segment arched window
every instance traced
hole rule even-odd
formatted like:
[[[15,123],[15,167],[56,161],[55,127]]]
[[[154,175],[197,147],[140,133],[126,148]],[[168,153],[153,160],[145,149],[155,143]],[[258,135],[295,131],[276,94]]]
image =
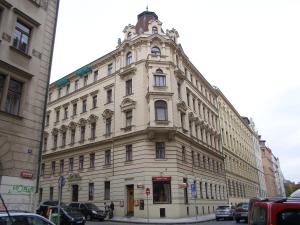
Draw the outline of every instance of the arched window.
[[[159,48],[155,46],[156,47],[152,47],[151,51],[151,55],[152,54],[159,56],[161,53]]]
[[[156,121],[166,121],[168,120],[167,103],[165,101],[159,100],[155,102],[155,117]]]
[[[158,30],[156,26],[153,26],[152,29],[152,34],[157,34],[158,32]]]
[[[132,36],[132,33],[130,31],[127,35],[127,39],[130,40],[131,40]]]
[[[132,62],[132,53],[130,52],[128,52],[126,56],[126,65],[130,65]]]
[[[158,87],[162,87],[166,86],[166,76],[164,75],[162,70],[161,69],[157,69],[154,76],[154,86]]]

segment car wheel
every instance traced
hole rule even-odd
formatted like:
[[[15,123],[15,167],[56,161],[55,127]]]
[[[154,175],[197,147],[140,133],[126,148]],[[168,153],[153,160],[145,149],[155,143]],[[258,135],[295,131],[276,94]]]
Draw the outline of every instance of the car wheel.
[[[219,221],[219,218],[216,218],[216,221]]]
[[[236,219],[236,223],[239,223],[240,221],[240,219]]]

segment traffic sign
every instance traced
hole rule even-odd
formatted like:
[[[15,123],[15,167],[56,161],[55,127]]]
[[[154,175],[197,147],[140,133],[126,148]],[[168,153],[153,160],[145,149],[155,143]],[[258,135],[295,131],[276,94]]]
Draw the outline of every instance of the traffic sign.
[[[191,185],[191,193],[193,197],[196,197],[197,194],[196,185],[197,184],[193,183]]]
[[[146,195],[148,196],[150,193],[150,188],[148,186],[146,189]]]
[[[62,187],[65,185],[65,180],[64,176],[60,176],[58,180],[59,185]]]

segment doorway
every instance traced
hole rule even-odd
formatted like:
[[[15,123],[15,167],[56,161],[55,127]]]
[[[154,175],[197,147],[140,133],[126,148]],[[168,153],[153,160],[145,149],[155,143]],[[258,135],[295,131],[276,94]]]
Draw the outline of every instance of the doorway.
[[[78,189],[79,191],[78,185],[72,185],[72,202],[78,202]]]
[[[134,186],[133,184],[131,185],[126,185],[127,193],[127,216],[134,216]]]

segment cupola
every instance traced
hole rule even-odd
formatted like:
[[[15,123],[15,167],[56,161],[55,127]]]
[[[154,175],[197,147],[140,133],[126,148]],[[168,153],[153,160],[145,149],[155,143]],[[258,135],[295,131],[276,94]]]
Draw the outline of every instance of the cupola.
[[[149,11],[145,11],[141,13],[137,16],[138,20],[137,23],[135,27],[137,33],[140,34],[146,32],[144,31],[148,31],[148,25],[150,20],[158,20],[158,16],[153,12]]]

